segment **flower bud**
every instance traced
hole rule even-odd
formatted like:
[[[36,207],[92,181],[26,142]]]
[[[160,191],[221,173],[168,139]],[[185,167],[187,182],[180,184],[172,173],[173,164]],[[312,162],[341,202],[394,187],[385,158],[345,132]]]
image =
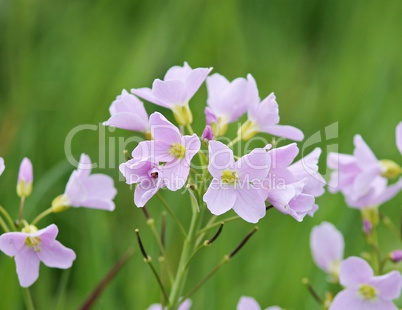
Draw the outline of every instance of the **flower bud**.
[[[63,212],[70,208],[70,202],[67,196],[63,194],[58,196],[52,201],[51,209],[52,208],[53,213],[58,213]]]
[[[402,250],[395,250],[389,254],[390,259],[394,262],[397,263],[401,261],[402,261]]]
[[[202,140],[207,140],[205,141],[213,140],[214,138],[214,134],[212,130],[211,126],[207,125],[204,130],[202,134]]]
[[[402,173],[402,169],[399,165],[394,162],[390,160],[384,159],[385,160],[380,160],[380,164],[383,170],[381,174],[384,177],[389,179],[393,179],[400,175]]]
[[[371,233],[372,229],[372,225],[370,221],[366,219],[364,219],[363,222],[363,230],[365,234],[369,235]]]
[[[241,137],[242,140],[246,141],[250,139],[258,133],[258,124],[250,120],[247,120],[239,129],[237,135]]]
[[[185,102],[183,105],[179,104],[177,104],[172,108],[173,114],[176,120],[180,126],[184,126],[188,125],[192,123],[193,119],[192,113],[189,107],[188,102]]]
[[[31,161],[27,158],[24,158],[20,165],[18,178],[17,189],[17,193],[19,197],[27,197],[31,194],[32,190],[33,176],[33,169]]]

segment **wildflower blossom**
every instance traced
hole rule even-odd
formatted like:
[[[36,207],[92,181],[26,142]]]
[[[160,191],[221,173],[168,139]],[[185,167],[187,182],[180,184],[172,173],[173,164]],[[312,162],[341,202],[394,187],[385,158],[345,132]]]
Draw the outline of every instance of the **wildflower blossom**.
[[[54,212],[59,212],[69,207],[83,207],[113,211],[115,207],[113,200],[117,192],[114,186],[113,178],[103,174],[90,174],[92,165],[89,156],[82,153],[77,170],[72,173],[66,187],[64,194],[59,196],[53,201],[52,206]]]
[[[33,176],[33,169],[31,161],[27,158],[24,158],[21,163],[19,170],[17,186],[17,193],[19,197],[27,197],[31,194],[32,190]]]
[[[182,136],[178,128],[166,119],[162,114],[155,112],[150,117],[150,126],[152,135],[155,140],[140,142],[133,152],[133,158],[142,160],[152,158],[156,161],[166,163],[163,167],[165,184],[168,189],[174,191],[183,187],[188,177],[190,169],[190,163],[195,154],[199,151],[201,144],[197,134]]]
[[[199,68],[193,69],[185,62],[183,67],[175,66],[169,69],[165,75],[164,80],[157,79],[153,82],[152,89],[148,88],[140,88],[131,90],[132,93],[150,102],[172,110],[179,125],[187,125],[192,123],[192,115],[188,103],[204,81],[208,75],[212,68]]]
[[[191,308],[192,304],[192,303],[191,299],[186,299],[181,303],[177,309],[180,310],[189,310]],[[164,307],[160,304],[153,304],[146,310],[163,310],[167,308],[162,308]]]
[[[237,305],[237,310],[261,310],[261,308],[260,306],[254,298],[245,296],[242,296],[239,301]],[[266,310],[281,310],[281,308],[277,306],[272,306],[265,309]]]
[[[14,232],[6,233],[0,236],[0,250],[4,252],[7,256],[15,257],[17,272],[21,287],[29,287],[36,281],[39,275],[40,260],[48,267],[66,269],[71,267],[76,257],[74,251],[64,246],[59,242],[55,240],[58,233],[58,227],[53,224],[43,229],[39,230],[33,225],[25,227],[21,232]]]
[[[230,82],[221,75],[216,73],[206,79],[206,83],[208,92],[207,106],[205,110],[206,118],[206,123],[211,126],[216,136],[222,136],[226,132],[228,124],[235,122],[246,112],[250,103],[248,99],[248,84],[246,79],[242,78],[238,78]]]
[[[356,135],[354,138],[355,147],[353,156],[344,154],[332,153],[328,154],[328,166],[334,170],[331,175],[331,179],[329,183],[329,191],[334,192],[341,191],[345,197],[348,205],[355,208],[362,208],[379,205],[394,197],[402,188],[402,179],[387,187],[388,179],[384,176],[388,176],[395,173],[395,166],[392,162],[387,160],[379,161],[364,141],[360,135]]]
[[[267,175],[270,165],[270,159],[265,149],[255,149],[249,154],[244,156],[235,162],[232,150],[222,143],[217,141],[210,141],[209,146],[209,162],[208,169],[213,178],[209,187],[203,197],[204,202],[206,202],[208,208],[213,214],[218,215],[222,214],[232,209],[241,217],[248,222],[255,223],[261,218],[265,216],[265,202],[266,196],[261,187],[264,179]]]
[[[320,225],[313,227],[310,237],[310,245],[312,253],[313,258],[317,266],[327,273],[334,277],[334,279],[338,279],[339,269],[340,265],[343,259],[344,251],[344,239],[341,233],[337,230],[335,226],[330,223],[326,222],[322,222]]]
[[[4,172],[5,168],[4,160],[1,156],[0,158],[0,175]]]
[[[248,91],[248,95],[250,98],[251,102],[248,108],[248,119],[238,131],[238,135],[242,137],[243,140],[247,140],[254,136],[257,132],[264,132],[269,134],[286,138],[293,140],[299,141],[303,140],[304,136],[300,130],[292,126],[284,125],[278,125],[280,119],[279,116],[279,110],[274,93],[272,93],[262,101],[260,100],[256,83],[253,77],[249,74],[247,77],[249,86]]]
[[[148,115],[144,107],[144,105],[138,98],[124,90],[123,89],[121,95],[117,96],[116,100],[112,104],[109,109],[111,116],[103,125],[107,126],[111,126],[119,128],[133,131],[142,132],[146,134],[149,133]]]
[[[339,276],[340,282],[346,289],[337,294],[330,306],[329,310],[344,310],[367,309],[378,309],[387,310],[398,309],[391,301],[399,297],[402,285],[402,278],[399,271],[393,271],[381,276],[374,276],[374,272],[368,263],[364,260],[358,257],[349,257],[341,263]]]

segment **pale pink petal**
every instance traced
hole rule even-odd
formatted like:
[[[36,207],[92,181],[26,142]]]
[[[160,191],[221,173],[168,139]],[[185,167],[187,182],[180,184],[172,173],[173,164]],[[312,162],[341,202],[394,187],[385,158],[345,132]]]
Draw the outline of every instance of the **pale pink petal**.
[[[254,78],[251,74],[248,74],[247,76],[248,90],[248,97],[250,101],[250,105],[249,106],[251,107],[255,105],[260,103],[260,99],[258,89],[256,82]]]
[[[145,180],[140,184],[138,184],[135,190],[134,195],[134,203],[135,203],[137,207],[143,207],[156,193],[159,189],[159,188],[154,181],[153,183],[152,180]]]
[[[374,154],[365,142],[360,135],[355,135],[354,140],[355,149],[354,150],[354,156],[356,160],[357,165],[364,169],[371,166],[378,165],[378,161]]]
[[[399,151],[402,155],[402,122],[401,122],[397,125],[396,130],[396,144]]]
[[[182,137],[181,140],[182,145],[185,147],[186,151],[185,159],[187,164],[190,165],[191,160],[198,152],[200,150],[201,144],[199,137],[195,134],[191,136],[187,135]]]
[[[232,187],[228,186],[221,186],[219,179],[213,179],[208,189],[204,195],[203,200],[206,204],[211,213],[215,215],[220,215],[228,211],[232,208],[234,204],[236,199],[236,195]]]
[[[337,294],[334,299],[329,308],[329,310],[356,310],[360,309],[362,310],[371,309],[367,307],[368,302],[362,299],[362,298],[357,291],[353,290],[344,290]]]
[[[169,108],[171,107],[170,104],[163,102],[154,96],[151,89],[149,88],[140,88],[136,89],[131,89],[131,93],[135,94],[137,96],[146,100],[150,102],[158,105],[164,107]]]
[[[373,199],[372,203],[369,205],[380,205],[391,199],[399,193],[402,189],[402,178],[400,178],[397,182],[389,186]]]
[[[185,86],[186,90],[185,101],[189,101],[194,95],[206,78],[212,69],[213,68],[196,68],[190,72],[185,81]]]
[[[164,182],[167,188],[172,191],[176,191],[184,186],[187,180],[190,171],[190,167],[188,163],[184,160],[177,159],[177,160],[168,163],[163,167],[164,173],[164,177],[165,181]]]
[[[1,156],[0,158],[0,175],[4,172],[5,168],[4,160]]]
[[[324,222],[319,225],[312,228],[310,239],[310,245],[312,253],[313,258],[317,266],[321,268],[324,271],[329,273],[335,271],[331,269],[342,261],[344,253],[344,239],[342,235],[336,228],[332,223]]]
[[[361,258],[357,257],[349,257],[341,263],[339,276],[340,278],[340,282],[342,285],[352,289],[356,289],[360,287],[360,285],[364,284],[372,278],[374,274],[372,269],[366,261]]]
[[[148,121],[140,117],[139,115],[125,112],[121,112],[121,113],[114,115],[111,116],[107,121],[103,123],[104,124],[102,125],[115,127],[127,130],[135,131],[140,132],[144,132],[147,130],[148,126]]]
[[[356,164],[356,160],[354,156],[346,154],[342,154],[332,152],[328,154],[327,160],[327,164],[329,168],[338,170],[340,166],[344,167],[348,167],[355,166]]]
[[[181,66],[174,66],[169,69],[168,70],[165,75],[164,78],[165,81],[172,80],[177,80],[184,81],[188,75],[192,72],[192,68],[189,66],[187,62],[184,62],[184,64],[181,68]]]
[[[187,299],[183,301],[178,308],[178,310],[188,310],[190,309],[192,305],[192,301],[189,299]]]
[[[355,179],[353,189],[354,187],[353,195],[350,197],[355,200],[368,193],[369,190],[371,185],[375,178],[379,176],[381,172],[381,166],[377,165],[371,168],[364,171],[357,175]]]
[[[0,236],[0,250],[9,256],[14,256],[24,247],[26,238],[29,235],[21,232],[8,232],[10,233],[5,233]]]
[[[281,212],[285,214],[288,214],[287,210],[287,206],[289,202],[295,195],[295,190],[292,186],[288,186],[288,185],[282,188],[275,188],[269,189],[268,193],[268,197],[267,200],[277,209]]]
[[[89,175],[92,169],[92,164],[89,156],[88,155],[83,153],[84,154],[81,154],[77,170],[77,172],[79,176],[86,175],[86,176]]]
[[[292,199],[289,203],[289,206],[288,213],[299,222],[303,221],[304,218],[313,208],[315,200],[314,196],[306,194],[300,194],[296,197]]]
[[[259,305],[254,298],[249,297],[245,296],[242,296],[239,301],[237,305],[237,310],[259,310],[261,309]]]
[[[82,182],[77,172],[78,171],[73,171],[66,186],[65,194],[68,198],[70,203],[71,203],[71,206],[76,206],[76,207],[80,206],[80,204],[82,200],[87,198],[87,193],[83,183]]]
[[[378,296],[383,299],[387,300],[391,300],[396,299],[400,296],[401,292],[402,284],[402,279],[401,275],[399,271],[393,271],[381,276],[373,277],[367,284],[372,286],[376,288]]]
[[[38,237],[42,240],[40,241],[49,242],[54,241],[58,234],[58,228],[55,224],[51,224],[51,225],[37,231],[37,232],[29,234],[31,236]]]
[[[257,180],[261,180],[267,177],[270,168],[271,158],[265,149],[257,148],[252,151],[251,153],[246,155],[242,157],[236,162],[234,166],[236,170],[239,174],[240,180],[244,180],[246,177],[250,182],[254,182]]]
[[[162,114],[158,112],[154,112],[150,117],[149,121],[150,123],[151,133],[156,142],[163,142],[166,144],[171,145],[174,143],[180,143],[181,135],[179,129],[166,119]]]
[[[152,93],[156,99],[157,98],[159,102],[163,102],[166,107],[172,108],[176,104],[183,104],[186,100],[186,94],[185,85],[182,81],[174,80],[164,81],[157,79],[153,82],[152,89]]]
[[[208,95],[207,104],[214,107],[219,104],[217,101],[218,98],[220,98],[222,91],[226,89],[230,86],[230,82],[222,75],[215,73],[207,78],[206,80],[206,84]]]
[[[163,310],[163,308],[161,304],[152,304],[146,309],[149,310]]]
[[[265,200],[260,194],[259,190],[251,187],[249,184],[248,187],[237,189],[235,189],[236,199],[233,206],[233,210],[242,218],[247,221],[251,223],[257,223],[261,218],[265,216],[266,212],[265,204]]]
[[[15,260],[17,268],[17,272],[20,284],[23,287],[29,287],[38,279],[39,275],[39,269],[40,261],[36,253],[33,248],[23,247],[15,257]]]
[[[289,166],[294,160],[297,155],[299,151],[299,150],[296,143],[293,143],[288,145],[270,150],[268,153],[270,155],[271,159],[271,168],[276,169],[276,168],[285,167]]]
[[[223,170],[231,168],[234,166],[234,160],[233,151],[221,142],[217,141],[209,141],[209,162],[208,169],[212,176],[220,179]]]
[[[302,141],[304,139],[304,135],[302,131],[299,129],[295,127],[287,125],[274,125],[267,128],[263,130],[263,131],[272,135],[273,135],[286,138],[292,140],[298,141]]]
[[[74,251],[64,246],[58,241],[55,240],[45,244],[42,240],[41,251],[37,253],[38,258],[47,266],[49,267],[65,269],[70,268],[72,264],[76,257]]]
[[[26,183],[32,183],[33,181],[33,169],[31,161],[26,157],[22,160],[19,170],[18,178],[18,182],[23,181]]]

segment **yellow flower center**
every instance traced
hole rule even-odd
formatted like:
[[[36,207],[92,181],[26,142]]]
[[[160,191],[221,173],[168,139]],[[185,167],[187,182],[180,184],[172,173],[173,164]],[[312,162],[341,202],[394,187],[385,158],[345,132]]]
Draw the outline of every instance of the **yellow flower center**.
[[[369,300],[373,299],[377,297],[377,292],[375,288],[371,286],[364,284],[360,286],[359,292],[363,298]]]
[[[169,154],[179,159],[181,159],[185,157],[186,151],[185,147],[181,144],[179,143],[175,143],[171,145],[169,152]]]
[[[229,170],[224,170],[221,176],[222,183],[229,184],[229,185],[233,185],[237,183],[239,179],[238,175],[235,171]]]
[[[26,246],[31,247],[33,248],[35,252],[40,252],[41,250],[41,246],[40,248],[41,242],[41,241],[39,237],[35,237],[29,236],[30,237],[26,237],[25,242]],[[27,233],[34,233],[39,230],[33,225],[31,225],[24,227],[22,230],[22,232]]]

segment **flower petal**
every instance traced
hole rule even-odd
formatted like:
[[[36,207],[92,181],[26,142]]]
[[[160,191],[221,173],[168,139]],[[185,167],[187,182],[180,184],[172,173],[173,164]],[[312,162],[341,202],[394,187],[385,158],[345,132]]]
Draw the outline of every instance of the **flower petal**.
[[[28,234],[20,232],[8,232],[10,233],[5,233],[0,236],[0,250],[9,256],[14,256],[24,247],[26,238]]]
[[[342,262],[340,268],[339,279],[340,277],[340,283],[344,286],[348,288],[355,289],[359,288],[361,284],[365,284],[372,278],[374,274],[372,269],[366,261],[361,258],[357,257],[349,257]]]
[[[401,275],[399,271],[393,271],[381,276],[377,276],[372,279],[366,284],[371,285],[377,289],[378,296],[383,299],[390,300],[395,299],[399,297],[401,293],[402,283],[402,279]]]
[[[355,149],[354,150],[354,156],[356,160],[357,165],[363,169],[370,166],[379,165],[378,161],[374,154],[365,142],[360,135],[355,135],[354,140]]]
[[[213,68],[196,68],[190,72],[185,81],[185,101],[189,101],[194,95],[206,78],[212,69]]]
[[[186,100],[186,96],[185,85],[182,81],[176,80],[172,80],[164,81],[157,79],[153,82],[152,89],[152,93],[157,100],[162,103],[165,107],[172,108],[176,104],[183,104]]]
[[[287,125],[275,125],[268,127],[262,131],[264,131],[269,134],[297,141],[301,141],[304,139],[304,135],[302,131],[299,129],[295,127]]]
[[[220,178],[223,170],[230,168],[234,166],[234,160],[233,151],[223,143],[218,141],[209,141],[209,160],[208,169],[211,174],[214,178]]]
[[[401,122],[397,125],[396,130],[396,144],[398,149],[402,156],[402,122]]]
[[[154,112],[150,117],[149,122],[150,122],[151,134],[155,141],[159,142],[163,142],[166,144],[170,145],[174,143],[179,143],[181,136],[179,129],[166,119],[162,114],[158,112]]]
[[[237,310],[259,310],[261,309],[259,305],[254,298],[249,297],[245,296],[242,296],[239,301],[237,305]]]
[[[42,243],[42,247],[40,252],[36,252],[38,257],[46,266],[56,268],[66,269],[71,267],[74,260],[75,260],[76,256],[74,251],[64,246],[58,241],[55,240],[50,243],[46,244]]]
[[[244,178],[248,178],[249,182],[253,182],[260,181],[267,177],[269,170],[271,162],[271,158],[265,149],[257,148],[252,151],[251,153],[244,156],[239,159],[235,164],[235,168],[239,174],[240,180],[244,180]]]
[[[203,200],[206,204],[211,213],[215,215],[220,215],[228,211],[232,208],[234,204],[236,199],[236,195],[232,187],[228,186],[221,186],[219,179],[213,179],[208,189],[204,195]]]
[[[248,222],[253,223],[257,223],[261,218],[265,216],[266,212],[264,198],[260,196],[260,191],[254,188],[250,187],[252,185],[246,185],[249,187],[239,189],[235,189],[236,197],[235,202],[233,206],[233,210],[242,218]]]
[[[296,143],[293,143],[288,145],[270,150],[268,153],[270,155],[271,159],[271,169],[286,167],[290,165],[298,154],[299,150]]]
[[[4,160],[1,156],[0,158],[0,175],[4,172],[5,168]]]
[[[23,287],[29,287],[38,279],[39,275],[39,271],[40,261],[36,253],[33,248],[23,247],[21,251],[15,256],[15,260],[17,268],[17,272],[20,284]]]

